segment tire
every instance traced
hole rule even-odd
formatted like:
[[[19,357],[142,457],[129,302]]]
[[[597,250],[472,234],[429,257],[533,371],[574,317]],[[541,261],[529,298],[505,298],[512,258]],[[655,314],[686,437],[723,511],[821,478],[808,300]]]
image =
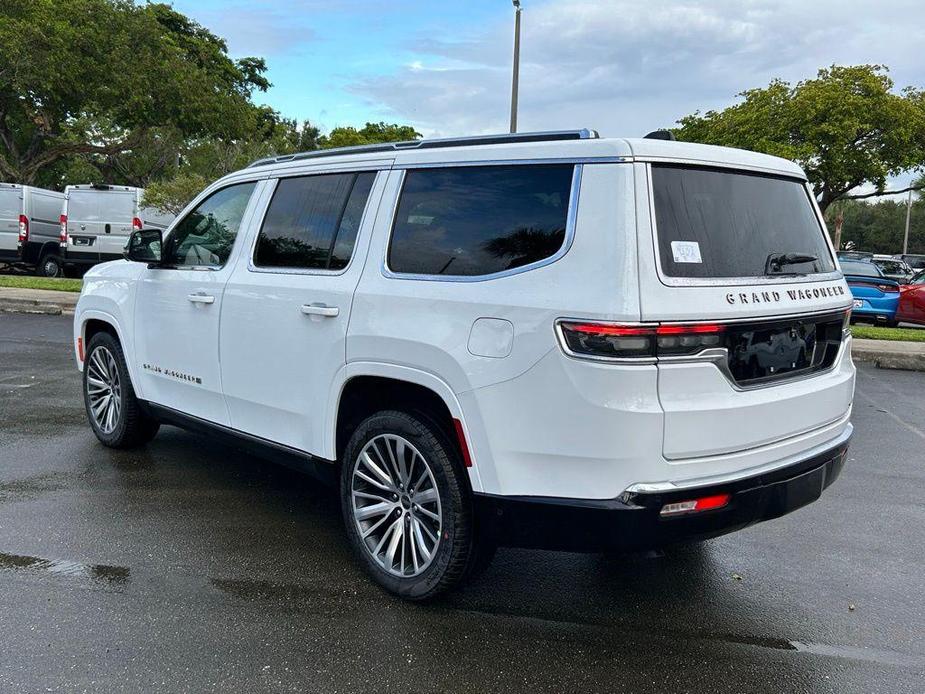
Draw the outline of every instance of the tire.
[[[466,474],[458,452],[441,429],[425,418],[398,411],[383,411],[370,416],[356,428],[346,446],[341,467],[341,503],[348,541],[361,566],[384,589],[402,598],[415,601],[428,600],[454,587],[469,575],[478,563],[479,554],[473,525],[472,502]]]
[[[41,258],[35,269],[35,275],[42,277],[47,277],[51,278],[60,276],[62,273],[62,266],[60,257],[53,253],[46,253]]]
[[[72,266],[64,266],[63,271],[64,277],[74,279],[81,278],[83,274],[80,268]]]
[[[155,436],[160,426],[158,422],[144,413],[135,395],[125,363],[124,355],[119,341],[109,333],[96,333],[89,342],[84,365],[82,387],[86,412],[92,429],[99,441],[108,447],[122,449],[132,448],[145,444]]]

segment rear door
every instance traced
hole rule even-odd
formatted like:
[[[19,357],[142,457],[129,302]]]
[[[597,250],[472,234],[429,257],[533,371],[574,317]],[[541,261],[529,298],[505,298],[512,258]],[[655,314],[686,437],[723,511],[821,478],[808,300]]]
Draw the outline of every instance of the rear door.
[[[102,224],[102,233],[98,235],[97,243],[101,262],[123,258],[124,248],[133,229],[133,220],[137,215],[137,190],[122,190],[99,191],[100,201],[100,220]]]
[[[19,219],[23,206],[23,194],[21,189],[7,186],[0,186],[0,262],[12,262],[18,259]]]
[[[323,455],[327,396],[346,359],[346,336],[354,295],[363,267],[369,234],[385,181],[377,182],[377,170],[321,170],[272,181],[272,196],[257,233],[229,279],[223,301],[220,344],[223,389],[233,428],[317,455]]]
[[[100,259],[98,237],[103,234],[104,230],[100,197],[98,191],[91,189],[71,189],[67,194],[65,206],[67,237],[66,255],[68,259],[83,263],[98,263]]]
[[[848,416],[853,392],[853,370],[844,358],[843,337],[851,295],[838,269],[815,205],[802,179],[749,171],[683,164],[637,164],[637,206],[640,211],[640,296],[643,322],[660,322],[658,341],[659,396],[665,413],[664,454],[669,461],[697,460],[742,453],[835,425]]]

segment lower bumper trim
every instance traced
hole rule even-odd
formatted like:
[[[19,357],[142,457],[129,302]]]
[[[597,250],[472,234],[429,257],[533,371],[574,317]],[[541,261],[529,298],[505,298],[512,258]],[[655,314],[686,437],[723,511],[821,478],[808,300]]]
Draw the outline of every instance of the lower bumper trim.
[[[846,459],[848,445],[846,441],[822,453],[790,466],[732,482],[660,493],[627,493],[616,499],[586,500],[545,497],[518,497],[475,494],[476,520],[481,532],[503,546],[590,552],[607,550],[630,551],[652,549],[671,544],[715,537],[767,520],[782,516],[816,500],[839,475]],[[675,517],[662,517],[659,510],[667,504],[716,494],[731,494],[730,503],[719,509]]]

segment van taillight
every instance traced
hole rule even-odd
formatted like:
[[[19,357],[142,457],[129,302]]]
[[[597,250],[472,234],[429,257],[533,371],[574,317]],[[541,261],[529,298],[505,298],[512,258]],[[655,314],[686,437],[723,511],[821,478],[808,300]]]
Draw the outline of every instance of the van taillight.
[[[650,358],[696,354],[705,349],[722,346],[723,324],[694,324],[626,325],[561,321],[559,325],[559,332],[564,346],[568,352],[580,356],[611,358]]]
[[[21,214],[19,217],[19,230],[18,239],[19,243],[24,243],[28,241],[29,235],[29,221],[27,216]]]
[[[133,217],[132,221],[132,225],[133,231],[138,231],[142,230],[143,226],[142,220],[137,217]]]
[[[68,237],[67,228],[67,215],[61,214],[59,220],[60,224],[59,241],[60,245],[66,246]]]

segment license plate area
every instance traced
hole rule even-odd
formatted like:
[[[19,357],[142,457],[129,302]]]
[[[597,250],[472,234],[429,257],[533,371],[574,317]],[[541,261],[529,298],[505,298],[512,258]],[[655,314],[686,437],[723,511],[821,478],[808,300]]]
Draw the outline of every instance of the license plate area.
[[[92,246],[95,240],[95,237],[85,236],[71,236],[72,245],[80,247],[87,247]]]
[[[728,325],[725,335],[729,372],[737,383],[743,386],[756,385],[795,377],[827,369],[833,365],[842,341],[845,318],[845,313],[774,321]]]

